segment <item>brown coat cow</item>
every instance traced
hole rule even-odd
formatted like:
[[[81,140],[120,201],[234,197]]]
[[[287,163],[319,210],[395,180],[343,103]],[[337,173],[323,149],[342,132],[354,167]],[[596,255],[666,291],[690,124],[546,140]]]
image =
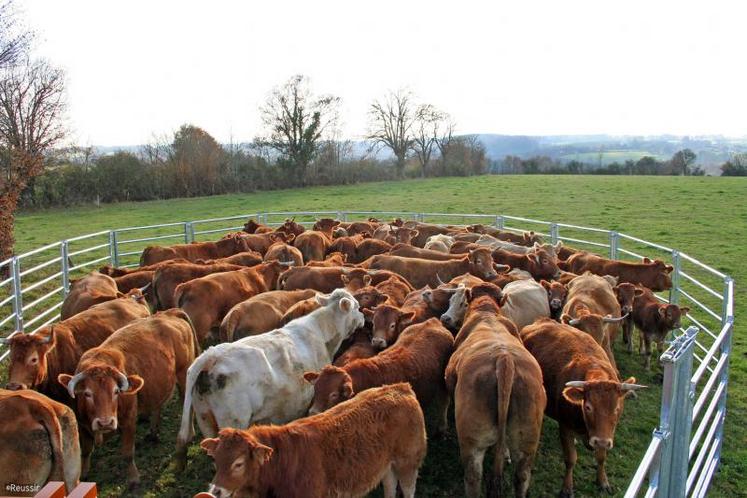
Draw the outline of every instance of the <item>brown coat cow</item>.
[[[347,261],[353,262],[356,258],[356,248],[358,244],[367,238],[362,234],[352,236],[340,237],[331,242],[327,249],[327,256],[331,253],[338,252],[344,254]]]
[[[355,256],[352,260],[348,258],[348,263],[360,263],[375,255],[387,253],[393,247],[386,241],[370,238],[366,238],[356,245],[356,249]]]
[[[220,342],[231,342],[244,336],[260,334],[280,327],[283,316],[291,306],[302,300],[312,298],[318,293],[313,290],[281,291],[271,291],[262,293],[252,297],[232,307],[221,323],[219,331]]]
[[[481,248],[472,251],[460,259],[445,261],[436,261],[414,258],[405,258],[396,256],[382,255],[374,256],[361,266],[367,266],[372,269],[388,270],[403,276],[410,284],[416,288],[427,286],[435,287],[439,285],[440,280],[449,280],[456,276],[466,273],[470,273],[483,279],[491,279],[497,275],[496,268],[491,257],[489,248]]]
[[[546,415],[558,421],[566,471],[560,496],[573,497],[573,469],[576,462],[575,435],[581,436],[594,451],[597,464],[597,484],[608,492],[612,491],[605,470],[606,453],[612,448],[616,426],[624,407],[624,399],[628,393],[642,387],[635,384],[635,377],[621,383],[616,370],[609,362],[605,352],[592,337],[570,326],[558,323],[550,319],[544,319],[522,329],[521,334],[524,345],[537,360],[541,368],[547,399]]]
[[[518,234],[511,232],[484,225],[477,224],[468,226],[466,229],[470,232],[489,235],[498,239],[521,245],[532,246],[536,243],[542,243],[543,241],[542,237],[532,231],[524,232]]]
[[[499,305],[493,292],[498,289],[488,284],[467,289],[469,307],[455,341],[455,350],[445,371],[446,384],[455,401],[455,418],[462,463],[465,473],[464,479],[466,496],[480,497],[483,458],[488,448],[495,447],[494,472],[488,487],[490,496],[501,496],[502,475],[506,454],[514,463],[514,484],[516,497],[526,497],[529,485],[534,457],[538,448],[546,400],[540,367],[530,353],[522,345],[514,324],[500,314]]]
[[[126,293],[134,289],[141,289],[146,298],[150,295],[151,291],[150,287],[155,271],[140,271],[117,277],[114,277],[115,282],[120,293]]]
[[[88,275],[79,279],[71,281],[69,291],[62,304],[60,316],[62,321],[69,318],[80,312],[85,310],[96,304],[102,303],[110,300],[115,299],[119,296],[119,292],[116,281],[110,277],[95,271]]]
[[[265,262],[275,260],[282,262],[292,262],[293,266],[297,266],[299,267],[304,265],[304,259],[301,251],[297,248],[283,242],[277,242],[270,246],[265,254],[263,259]]]
[[[371,330],[368,325],[356,330],[352,336],[343,343],[337,353],[333,363],[334,366],[341,367],[355,360],[360,359],[369,358],[375,356],[377,351],[371,344]]]
[[[331,241],[331,234],[329,237],[323,232],[313,230],[311,231],[306,231],[295,238],[293,242],[294,246],[299,249],[303,256],[303,260],[307,262],[324,260],[325,255]]]
[[[346,287],[353,291],[368,285],[375,285],[393,276],[398,279],[404,281],[404,278],[389,271],[373,271],[360,268],[338,267],[315,267],[308,266],[297,268],[291,268],[280,278],[279,287],[285,290],[314,289],[320,292],[328,293],[338,288]]]
[[[580,252],[569,257],[566,263],[566,270],[578,274],[588,271],[598,275],[610,275],[618,277],[619,282],[626,282],[647,287],[655,291],[663,291],[671,288],[671,279],[670,274],[674,268],[659,260],[652,261],[645,257],[641,264],[607,259],[587,252]]]
[[[644,290],[635,286],[636,285],[624,282],[615,286],[614,290],[619,304],[621,308],[621,314],[626,316],[621,325],[623,336],[623,341],[627,348],[628,352],[632,352],[632,338],[634,323],[633,311],[635,298],[643,295]]]
[[[545,249],[537,249],[530,254],[522,255],[514,253],[499,248],[492,251],[493,260],[497,263],[507,265],[514,269],[520,269],[529,272],[536,280],[547,279],[552,279],[559,275],[560,269],[557,264],[557,259]]]
[[[97,305],[66,320],[43,328],[34,334],[15,333],[0,342],[10,344],[10,358],[7,388],[13,390],[31,388],[36,389],[56,400],[64,402],[68,400],[66,392],[56,381],[58,374],[74,372],[78,361],[84,352],[99,345],[118,329],[138,319],[148,317],[150,313],[147,303],[138,290],[133,290],[126,296]]]
[[[303,377],[314,385],[314,395],[309,414],[314,415],[351,398],[364,390],[383,385],[404,382],[409,382],[423,408],[433,404],[437,415],[437,425],[433,428],[438,434],[447,428],[447,410],[449,403],[449,398],[444,381],[444,370],[453,350],[454,338],[435,317],[424,322],[410,326],[403,331],[396,344],[375,356],[350,362],[343,367],[327,366],[319,372],[307,372]]]
[[[185,311],[193,323],[198,340],[201,344],[206,340],[211,331],[219,327],[223,319],[233,306],[253,296],[267,291],[276,289],[279,276],[286,268],[276,261],[272,261],[249,268],[226,272],[217,273],[198,278],[178,285],[174,297],[178,307]]]
[[[188,281],[215,273],[239,270],[245,268],[239,265],[225,264],[208,264],[186,263],[180,263],[166,266],[156,270],[153,276],[151,293],[152,299],[151,303],[154,309],[159,310],[164,310],[178,306],[174,297],[177,286]]]
[[[388,253],[395,256],[441,261],[445,261],[462,258],[462,254],[450,254],[447,252],[443,252],[427,249],[419,248],[411,245],[401,244],[402,243],[394,245]]]
[[[216,474],[209,490],[216,498],[260,496],[311,498],[341,496],[362,498],[382,482],[385,498],[395,498],[398,483],[405,498],[414,498],[418,470],[426,456],[426,437],[423,415],[411,387],[403,383],[371,389],[321,414],[301,419],[286,425],[257,425],[246,430],[222,429],[218,438],[202,440],[201,446],[215,460]]]
[[[94,437],[100,443],[105,433],[119,430],[121,434],[122,454],[128,464],[127,479],[131,487],[139,483],[139,475],[134,458],[135,433],[138,415],[150,415],[150,439],[157,442],[161,409],[170,398],[176,384],[183,399],[187,370],[199,353],[199,346],[188,316],[182,310],[172,309],[132,323],[120,329],[99,346],[86,352],[79,361],[74,375],[60,374],[57,378],[75,401],[75,408],[80,424],[84,474],[89,469]]]
[[[556,281],[551,281],[541,280],[540,283],[544,287],[548,294],[548,302],[550,310],[550,317],[557,321],[559,321],[568,293],[566,285]]]
[[[150,265],[167,260],[181,258],[191,261],[195,261],[199,259],[213,259],[226,257],[241,252],[252,250],[253,248],[250,243],[250,237],[263,237],[259,235],[234,235],[232,237],[213,242],[197,242],[189,244],[180,244],[169,246],[149,246],[144,249],[140,259],[140,266]]]
[[[308,262],[306,266],[313,267],[337,267],[346,265],[346,256],[339,252],[333,252],[327,254],[324,260],[320,261],[314,261]]]
[[[681,328],[681,317],[691,310],[687,307],[680,307],[673,304],[661,303],[650,289],[636,289],[643,291],[635,297],[632,314],[633,320],[640,332],[639,345],[641,354],[645,356],[646,369],[650,369],[651,351],[651,341],[656,342],[659,352],[663,352],[663,342],[669,332]]]
[[[29,390],[15,391],[0,390],[0,418],[3,422],[0,426],[0,485],[6,494],[15,495],[14,488],[39,489],[49,481],[63,481],[69,494],[78,483],[80,474],[80,450],[78,430],[74,411],[66,405],[54,401],[37,392]]]
[[[250,219],[244,224],[243,231],[249,234],[262,233],[268,233],[273,231],[272,227],[256,222],[254,219]]]

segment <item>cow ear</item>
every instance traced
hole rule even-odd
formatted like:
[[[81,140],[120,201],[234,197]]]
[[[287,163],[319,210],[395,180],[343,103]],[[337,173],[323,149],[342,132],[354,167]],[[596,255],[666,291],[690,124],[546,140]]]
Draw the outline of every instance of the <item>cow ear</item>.
[[[371,275],[365,275],[363,278],[363,280],[364,286],[368,286],[371,285],[372,279]]]
[[[57,378],[57,380],[66,390],[68,387],[68,385],[70,381],[71,381],[73,376],[68,374],[59,374]]]
[[[144,379],[138,375],[131,375],[126,377],[129,384],[129,387],[127,391],[122,392],[122,394],[130,395],[135,394],[143,387],[144,383]]]
[[[663,318],[664,317],[666,316],[667,306],[668,305],[663,304],[659,306],[658,311],[659,316]]]
[[[330,301],[330,296],[328,295],[323,294],[319,293],[320,294],[316,294],[315,299],[317,303],[321,306],[326,306]]]
[[[286,236],[286,243],[291,243],[295,240],[296,236],[294,233],[292,233]]]
[[[403,313],[402,313],[399,318],[400,323],[403,325],[407,325],[411,324],[411,323],[414,318],[416,314],[414,311]]]
[[[342,298],[339,303],[339,307],[343,312],[348,313],[353,309],[353,303],[350,299],[346,298]]]
[[[268,237],[269,239],[269,240],[274,242],[278,240],[278,233],[280,232],[276,232],[274,233],[270,233]]]
[[[680,307],[680,312],[683,314],[687,314],[690,310],[690,308],[688,307]]]
[[[665,269],[667,273],[671,273],[673,270],[673,266],[669,265],[667,265],[666,264]]]
[[[572,318],[569,314],[565,313],[563,313],[561,317],[561,322],[564,324],[569,324],[569,323],[572,319]]]
[[[493,266],[497,273],[506,273],[512,269],[509,265],[506,265],[494,263]]]
[[[634,292],[634,296],[639,297],[643,295],[644,294],[644,290],[639,288],[636,288]]]
[[[584,399],[584,392],[583,388],[575,387],[566,387],[563,391],[563,396],[566,400],[572,404],[581,405]]]
[[[214,456],[215,451],[219,443],[219,438],[208,438],[201,441],[200,446],[209,456]]]
[[[369,318],[372,319],[375,313],[374,310],[368,308],[364,308],[362,311],[366,318],[369,319]]]
[[[648,264],[652,263],[651,259],[647,257],[644,257],[642,261],[643,261],[644,264]]]
[[[352,382],[348,381],[343,384],[342,389],[342,397],[345,399],[350,399],[353,395],[353,389]]]
[[[342,282],[342,283],[346,285],[349,284],[350,280],[349,277],[343,274],[342,273],[340,277]]]
[[[252,448],[252,457],[256,460],[261,464],[265,463],[272,457],[273,449],[264,445],[258,444]]]
[[[551,287],[551,284],[547,281],[543,279],[540,282],[540,283],[543,287],[544,288],[549,291]]]
[[[317,372],[305,372],[303,375],[304,380],[309,383],[313,385],[319,377],[321,375]]]

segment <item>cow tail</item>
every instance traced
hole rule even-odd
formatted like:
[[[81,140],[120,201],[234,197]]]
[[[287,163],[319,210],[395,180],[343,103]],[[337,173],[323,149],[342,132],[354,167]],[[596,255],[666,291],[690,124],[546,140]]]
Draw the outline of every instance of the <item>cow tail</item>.
[[[147,253],[149,252],[149,247],[146,247],[142,252],[139,261],[139,266],[145,266]]]
[[[49,481],[66,481],[64,472],[65,462],[63,454],[63,444],[62,429],[57,415],[53,409],[38,402],[34,411],[39,423],[43,425],[49,436],[52,453],[52,464]]]
[[[199,357],[202,352],[199,340],[194,326],[190,316],[185,310],[181,310],[183,317],[190,327],[192,334],[194,349],[195,358]]]
[[[183,304],[183,298],[185,297],[183,291],[183,284],[178,284],[175,290],[175,294],[174,298],[175,298],[176,307],[181,308],[182,308]]]
[[[290,270],[286,270],[285,272],[281,273],[281,274],[278,279],[277,288],[278,290],[282,290],[286,287],[285,286],[288,276],[288,274]]]
[[[506,438],[509,406],[515,375],[515,366],[514,361],[510,354],[506,352],[500,352],[496,360],[497,401],[497,423],[498,435],[496,444],[495,463],[496,475],[502,475],[502,470],[506,452]]]
[[[211,367],[214,362],[209,351],[198,356],[189,368],[187,373],[181,423],[177,439],[177,458],[182,459],[186,458],[187,447],[190,443],[190,434],[192,427],[192,401],[195,384],[200,374],[205,370]]]
[[[233,342],[236,328],[236,320],[233,316],[239,314],[231,310],[224,318],[220,325],[219,332],[219,337],[222,342]]]
[[[161,272],[158,268],[154,273],[152,280],[152,290],[153,302],[152,304],[154,312],[162,309],[162,304],[158,292],[158,284],[161,274]]]

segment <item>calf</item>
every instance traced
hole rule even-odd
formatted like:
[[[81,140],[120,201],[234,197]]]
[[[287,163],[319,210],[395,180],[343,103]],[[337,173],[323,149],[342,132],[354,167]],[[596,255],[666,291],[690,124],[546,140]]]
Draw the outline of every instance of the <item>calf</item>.
[[[412,387],[421,405],[424,409],[432,403],[438,416],[435,429],[436,433],[442,433],[447,427],[447,411],[449,399],[444,382],[444,370],[452,352],[454,340],[452,336],[435,317],[424,322],[407,327],[402,333],[396,344],[375,356],[350,362],[342,368],[334,366],[326,366],[319,372],[306,372],[303,377],[314,386],[314,394],[309,414],[313,415],[324,411],[350,398],[364,390],[383,385],[407,381]]]
[[[306,266],[313,267],[338,267],[346,265],[346,256],[339,252],[333,252],[327,254],[324,260],[320,261],[312,261],[308,262]]]
[[[587,272],[573,280],[568,286],[568,293],[561,317],[562,321],[591,335],[606,352],[612,366],[616,368],[616,364],[612,348],[620,324],[626,317],[621,317],[621,311],[612,284],[606,279]]]
[[[263,259],[265,262],[275,260],[281,262],[292,263],[292,266],[296,266],[299,267],[304,265],[304,259],[300,249],[282,242],[277,242],[270,246],[265,254]]]
[[[641,354],[645,355],[645,363],[647,370],[650,370],[651,352],[651,341],[655,342],[659,351],[663,353],[663,342],[669,332],[681,328],[681,317],[691,310],[687,307],[682,307],[672,304],[660,303],[651,290],[647,289],[636,289],[642,292],[635,297],[632,314],[633,320],[640,332],[639,346]],[[632,336],[629,341],[632,343]]]
[[[541,284],[546,291],[550,312],[550,317],[558,322],[567,297],[568,291],[566,286],[560,282],[554,281],[549,282],[545,280],[541,280]]]
[[[416,258],[440,261],[445,261],[457,259],[461,259],[464,255],[460,254],[450,254],[448,251],[442,252],[425,248],[422,249],[414,246],[402,244],[398,244],[393,246],[389,253],[394,256],[398,256],[412,258]]]
[[[544,249],[536,249],[533,253],[522,255],[509,252],[499,248],[492,251],[493,260],[497,263],[507,265],[515,269],[521,269],[527,271],[537,280],[544,279],[552,279],[559,275],[560,269],[557,264],[557,260]]]
[[[70,281],[70,287],[61,307],[60,318],[64,320],[97,304],[118,298],[119,292],[116,281],[110,277],[95,271],[82,278]]]
[[[75,401],[75,407],[81,430],[82,462],[84,475],[89,468],[94,439],[100,444],[105,433],[120,430],[123,457],[128,463],[127,479],[130,489],[139,483],[139,473],[134,460],[135,433],[138,415],[150,415],[150,439],[157,442],[161,409],[171,396],[176,384],[183,398],[187,371],[199,351],[198,342],[188,316],[181,310],[171,309],[121,328],[99,346],[88,351],[80,358],[74,375],[60,374],[57,378]]]
[[[450,248],[454,244],[455,240],[453,236],[444,234],[438,234],[432,236],[428,238],[424,246],[424,249],[429,249],[439,251],[444,253],[448,253]]]
[[[74,410],[65,405],[54,401],[37,392],[28,390],[16,391],[8,391],[0,389],[0,419],[4,421],[0,428],[0,485],[7,494],[15,495],[14,489],[39,490],[49,481],[64,481],[68,494],[72,492],[79,482],[80,472],[80,449],[78,431]]]
[[[183,258],[189,261],[194,261],[198,259],[212,259],[226,257],[241,252],[248,251],[253,249],[250,237],[264,237],[259,235],[243,235],[235,234],[228,238],[213,242],[197,242],[189,244],[180,244],[169,246],[149,246],[144,249],[140,259],[140,266],[152,265],[152,264],[171,259]]]
[[[128,295],[97,305],[66,320],[47,326],[32,334],[15,333],[0,342],[10,346],[10,357],[7,388],[11,390],[36,389],[55,400],[64,402],[68,400],[66,392],[56,381],[58,375],[74,372],[79,360],[84,352],[99,345],[118,329],[138,319],[150,316],[149,307],[139,290],[133,290]]]
[[[647,287],[654,291],[663,291],[671,288],[671,279],[670,274],[674,268],[659,260],[652,261],[644,257],[642,263],[634,263],[622,261],[611,260],[586,252],[579,252],[569,257],[566,262],[566,270],[578,274],[589,271],[598,275],[610,275],[618,277],[620,282],[626,282]]]
[[[273,231],[273,229],[266,225],[258,223],[253,219],[249,219],[245,224],[243,228],[243,231],[249,234],[262,233],[268,233]]]
[[[493,263],[489,249],[481,248],[472,251],[462,258],[449,261],[436,261],[414,258],[404,258],[396,256],[378,255],[368,260],[368,266],[373,269],[385,269],[401,275],[416,289],[428,285],[435,287],[439,285],[439,279],[449,279],[465,273],[470,273],[483,279],[490,279],[497,276],[496,267]]]
[[[313,231],[306,231],[294,239],[294,246],[299,249],[303,256],[304,261],[319,261],[323,260],[331,241],[331,234],[328,238],[326,234],[321,232],[312,230]]]
[[[287,218],[283,225],[279,226],[274,233],[278,234],[281,233],[288,235],[293,235],[297,237],[299,235],[305,231],[305,228],[301,225],[295,222],[295,217],[293,218]]]
[[[633,312],[635,298],[643,295],[644,290],[626,282],[615,285],[614,289],[618,302],[621,308],[621,314],[626,316],[626,319],[622,322],[623,340],[626,345],[628,353],[632,353],[632,337],[634,325]]]
[[[159,310],[164,310],[178,306],[174,297],[177,286],[188,281],[215,273],[240,270],[245,268],[239,265],[221,264],[201,264],[189,263],[177,263],[159,268],[155,271],[152,281],[151,302],[154,309]]]
[[[318,292],[309,289],[307,290],[285,291],[280,290],[265,292],[254,296],[232,307],[221,322],[219,330],[219,337],[221,342],[230,342],[242,337],[264,333],[279,327],[284,315],[293,305],[302,300],[314,297]]]
[[[393,227],[389,232],[389,234],[383,239],[388,243],[393,245],[401,243],[407,245],[411,244],[412,239],[418,235],[418,231],[409,228],[403,227]]]
[[[207,350],[193,363],[188,372],[186,393],[177,443],[177,458],[181,467],[185,462],[187,446],[193,436],[190,414],[193,406],[202,434],[208,437],[215,436],[220,428],[231,427],[244,428],[253,423],[285,423],[303,415],[307,410],[314,391],[303,379],[303,372],[318,370],[330,363],[343,341],[364,324],[364,319],[353,296],[343,289],[337,289],[332,294],[316,296],[322,307],[305,316],[289,323],[282,328],[263,334],[246,337],[236,342],[220,344]]]
[[[199,341],[202,343],[206,340],[212,329],[217,329],[225,316],[233,306],[255,295],[277,288],[277,283],[281,272],[287,268],[277,261],[273,261],[253,267],[233,271],[217,273],[198,278],[178,285],[174,296],[177,306],[185,311],[192,321]]]
[[[624,407],[624,400],[629,393],[645,386],[636,385],[633,377],[621,383],[616,370],[610,363],[606,353],[592,337],[570,326],[546,319],[522,329],[521,334],[524,345],[536,359],[542,369],[542,377],[547,397],[546,414],[558,422],[566,470],[560,496],[573,497],[573,469],[576,462],[575,435],[581,436],[586,444],[594,451],[597,464],[597,483],[605,491],[612,492],[605,470],[606,453],[612,449],[616,426]]]
[[[210,493],[217,498],[236,496],[318,497],[327,496],[363,497],[382,482],[385,498],[395,498],[398,486],[405,498],[414,498],[417,476],[426,454],[426,439],[423,415],[411,387],[403,383],[368,390],[329,411],[282,426],[268,425],[254,426],[247,430],[223,429],[217,438],[202,440],[201,447],[215,460],[216,474],[210,487]]]
[[[514,484],[516,497],[527,497],[533,462],[539,443],[546,398],[542,383],[542,373],[537,362],[523,346],[513,323],[501,315],[495,293],[496,287],[488,283],[465,290],[470,305],[455,341],[455,351],[448,363],[445,373],[446,384],[455,401],[455,420],[464,474],[465,494],[469,497],[480,497],[481,491],[483,457],[491,447],[495,447],[494,472],[488,487],[488,496],[502,496],[501,490],[504,462],[507,455],[514,463]]]
[[[356,258],[356,248],[359,243],[367,238],[362,234],[352,236],[340,237],[331,242],[327,249],[327,254],[338,252],[344,254],[347,260],[353,262]]]
[[[330,241],[333,237],[333,232],[335,228],[339,226],[341,222],[339,220],[335,220],[331,218],[323,218],[321,219],[317,219],[312,228],[312,230],[317,231],[323,233]]]

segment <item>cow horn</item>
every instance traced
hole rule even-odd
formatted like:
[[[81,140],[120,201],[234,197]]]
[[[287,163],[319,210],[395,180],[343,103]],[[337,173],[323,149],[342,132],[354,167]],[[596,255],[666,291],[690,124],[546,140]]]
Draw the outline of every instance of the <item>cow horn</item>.
[[[437,276],[437,281],[439,286],[446,285],[446,284],[441,278],[439,273],[437,271],[436,278]]]
[[[575,318],[568,321],[568,325],[574,326],[579,324],[580,322],[581,324],[581,320],[577,318]]]
[[[0,338],[0,344],[7,344],[10,342],[11,338],[19,334],[23,334],[21,333],[23,332],[16,330],[7,337],[5,338]]]
[[[152,282],[150,282],[141,288],[139,288],[139,291],[144,294],[151,286],[152,284]]]
[[[637,384],[625,383],[621,383],[621,390],[624,391],[634,391],[640,389],[647,388],[647,386]]]
[[[81,372],[76,374],[72,377],[68,383],[67,388],[69,394],[71,398],[75,398],[75,387],[78,382],[82,380],[86,376],[85,372]]]
[[[49,343],[52,341],[54,334],[54,326],[50,327],[50,333],[46,338],[41,341],[42,344]]]
[[[279,265],[289,267],[291,267],[295,265],[294,261],[277,261]]]
[[[629,313],[626,313],[626,314],[618,318],[613,317],[610,315],[608,315],[603,318],[603,322],[606,323],[617,323],[626,319],[627,318]]]
[[[125,392],[129,390],[129,383],[126,376],[120,372],[117,372],[117,384],[121,392]]]
[[[580,388],[584,388],[588,382],[584,381],[568,381],[570,382],[566,382],[565,386],[567,387]]]

